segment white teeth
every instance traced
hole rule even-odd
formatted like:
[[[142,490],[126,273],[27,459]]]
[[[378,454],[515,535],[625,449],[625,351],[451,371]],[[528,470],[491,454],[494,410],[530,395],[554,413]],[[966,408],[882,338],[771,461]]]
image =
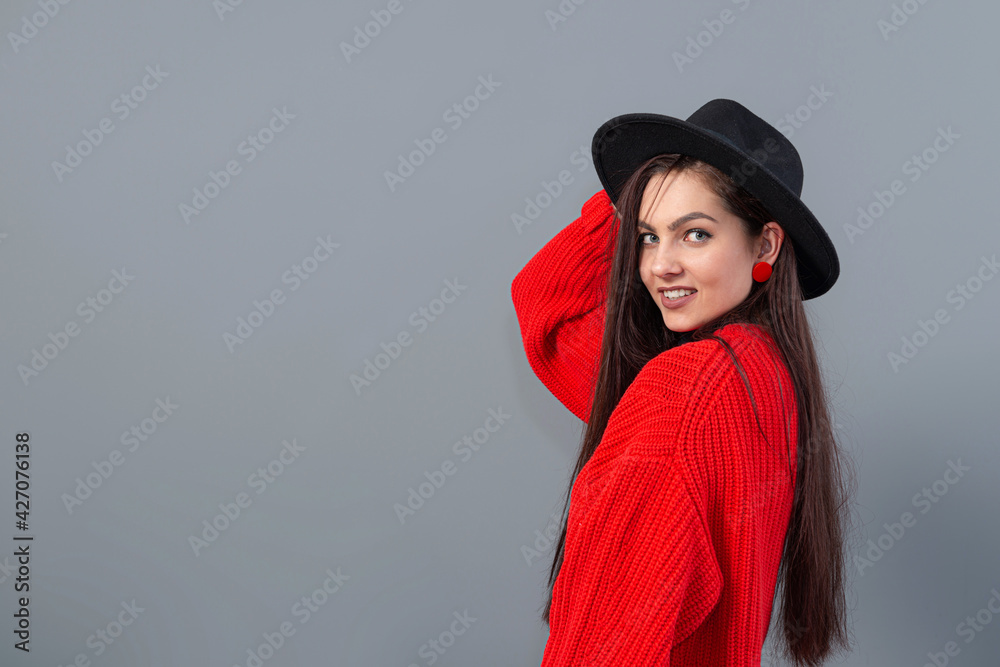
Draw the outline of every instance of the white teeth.
[[[664,294],[670,299],[676,299],[693,293],[697,290],[672,290],[670,291],[665,291]]]

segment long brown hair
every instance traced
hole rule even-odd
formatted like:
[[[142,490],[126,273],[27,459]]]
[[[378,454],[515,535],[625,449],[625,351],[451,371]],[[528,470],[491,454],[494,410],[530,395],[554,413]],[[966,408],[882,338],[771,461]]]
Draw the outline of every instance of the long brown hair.
[[[754,282],[748,297],[735,308],[702,325],[689,335],[691,340],[715,339],[725,347],[746,383],[746,374],[728,343],[714,332],[730,323],[753,323],[772,335],[794,384],[798,418],[795,496],[775,587],[782,590],[780,620],[784,656],[798,665],[817,665],[840,649],[849,649],[845,587],[844,533],[849,521],[848,497],[854,493],[844,476],[849,460],[844,459],[835,438],[808,320],[803,307],[793,244],[784,241],[773,265],[771,277],[763,283]],[[760,236],[765,223],[773,219],[761,202],[716,168],[687,155],[667,154],[649,159],[629,177],[616,204],[618,231],[609,237],[604,256],[613,256],[605,293],[606,313],[599,366],[590,413],[565,500],[561,531],[549,575],[547,601],[541,618],[548,624],[554,583],[562,564],[569,502],[574,481],[599,444],[612,412],[642,367],[658,354],[683,342],[681,335],[665,328],[661,313],[638,276],[639,237],[637,221],[645,187],[654,176],[689,171],[718,196],[726,209],[740,219],[749,244]]]

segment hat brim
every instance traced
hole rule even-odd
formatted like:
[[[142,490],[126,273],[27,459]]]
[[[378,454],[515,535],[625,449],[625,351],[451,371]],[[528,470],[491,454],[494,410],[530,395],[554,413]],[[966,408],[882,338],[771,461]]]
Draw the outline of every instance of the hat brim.
[[[614,204],[627,179],[646,160],[664,153],[681,153],[697,158],[717,168],[731,178],[735,175],[741,178],[737,182],[759,199],[792,240],[798,261],[798,272],[804,300],[815,298],[826,293],[839,277],[839,260],[831,240],[817,219],[796,194],[769,171],[764,163],[738,149],[722,137],[683,120],[659,114],[633,113],[618,116],[607,121],[595,133],[592,143],[592,159],[600,181]]]

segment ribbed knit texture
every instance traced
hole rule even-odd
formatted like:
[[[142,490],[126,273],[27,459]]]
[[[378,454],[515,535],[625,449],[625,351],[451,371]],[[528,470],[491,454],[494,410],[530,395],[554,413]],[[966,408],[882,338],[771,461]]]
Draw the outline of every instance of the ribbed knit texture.
[[[570,500],[564,560],[553,589],[549,636],[540,667],[758,666],[769,623],[777,573],[793,499],[796,452],[797,415],[792,382],[771,339],[759,326],[733,324],[719,330],[739,358],[753,392],[765,440],[757,424],[744,382],[724,347],[715,340],[688,342],[660,354],[645,364],[612,413],[601,442],[574,482]],[[585,203],[580,217],[562,230],[534,256],[512,281],[512,296],[528,361],[543,384],[578,418],[587,421],[598,368],[610,257],[603,252],[617,222],[607,194],[602,189]]]

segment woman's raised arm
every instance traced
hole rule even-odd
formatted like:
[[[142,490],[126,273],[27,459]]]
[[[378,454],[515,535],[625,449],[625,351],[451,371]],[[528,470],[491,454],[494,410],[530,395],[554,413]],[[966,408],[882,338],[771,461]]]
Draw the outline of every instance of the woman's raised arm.
[[[566,407],[583,421],[588,421],[598,367],[601,342],[603,334],[607,280],[614,240],[617,233],[617,219],[608,194],[602,188],[582,206],[581,216],[564,228],[534,255],[512,281],[512,297],[528,361],[538,378]]]

